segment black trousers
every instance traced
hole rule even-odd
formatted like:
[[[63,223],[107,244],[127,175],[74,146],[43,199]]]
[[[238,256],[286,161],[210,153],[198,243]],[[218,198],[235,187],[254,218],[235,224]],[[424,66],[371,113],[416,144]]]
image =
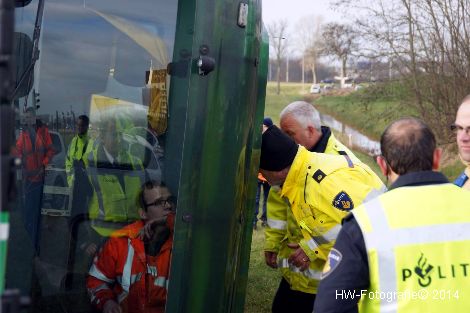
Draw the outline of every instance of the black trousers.
[[[280,284],[273,301],[272,310],[273,313],[283,313],[287,312],[304,313],[312,313],[315,299],[316,295],[293,290],[290,289],[290,286],[286,280],[283,277]]]

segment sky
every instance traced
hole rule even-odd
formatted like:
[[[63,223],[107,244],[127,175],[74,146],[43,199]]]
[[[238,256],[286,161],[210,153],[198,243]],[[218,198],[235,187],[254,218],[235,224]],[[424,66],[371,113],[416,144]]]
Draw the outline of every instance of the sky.
[[[277,21],[282,19],[286,19],[292,28],[302,17],[313,15],[322,15],[326,21],[336,21],[340,20],[340,13],[336,12],[331,9],[329,4],[330,0],[263,0],[262,7],[263,20],[266,25],[270,24],[272,22]]]

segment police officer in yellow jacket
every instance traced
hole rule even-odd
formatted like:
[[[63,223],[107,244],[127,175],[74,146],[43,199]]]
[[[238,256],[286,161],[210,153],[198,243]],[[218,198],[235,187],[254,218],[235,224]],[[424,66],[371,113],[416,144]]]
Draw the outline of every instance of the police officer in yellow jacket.
[[[334,247],[330,252],[318,293],[318,298],[315,304],[315,313],[336,312],[445,312],[466,312],[470,306],[469,298],[465,295],[468,284],[468,265],[470,261],[470,212],[469,208],[470,194],[450,183],[441,173],[433,171],[438,169],[441,152],[436,147],[435,137],[429,127],[416,118],[406,118],[393,122],[384,132],[381,139],[382,156],[377,159],[382,172],[392,184],[390,191],[355,209],[345,220]]]
[[[355,206],[382,193],[384,187],[379,178],[365,165],[346,155],[331,155],[308,152],[304,147],[298,145],[274,125],[264,132],[263,137],[261,154],[260,171],[272,186],[280,186],[281,201],[286,201],[291,209],[287,211],[287,223],[282,245],[284,249],[276,260],[267,262],[276,262],[282,268],[288,270],[283,272],[284,278],[279,289],[285,288],[282,284],[288,284],[288,288],[295,288],[292,293],[294,300],[273,301],[273,312],[283,312],[287,311],[304,312],[313,308],[314,296],[320,277],[322,269],[329,251],[334,243],[337,234],[340,228],[340,220]],[[281,207],[286,205],[279,202]]]
[[[345,154],[355,161],[359,161],[355,155],[334,136],[329,128],[321,125],[320,113],[310,103],[303,101],[295,101],[286,106],[280,113],[280,125],[282,130],[296,142],[312,152],[324,153],[336,155]],[[287,259],[293,250],[286,244],[299,242],[301,235],[298,231],[299,227],[287,203],[281,198],[279,188],[274,187],[269,193],[267,214],[268,220],[268,226],[265,230],[265,253],[266,263],[273,268],[278,268],[277,260],[279,256],[280,260]],[[283,307],[290,307],[292,302],[297,304],[299,312],[312,312],[316,291],[312,286],[317,284],[319,278],[311,278],[289,268],[288,263],[283,262],[280,269],[283,276],[273,303],[274,312]]]

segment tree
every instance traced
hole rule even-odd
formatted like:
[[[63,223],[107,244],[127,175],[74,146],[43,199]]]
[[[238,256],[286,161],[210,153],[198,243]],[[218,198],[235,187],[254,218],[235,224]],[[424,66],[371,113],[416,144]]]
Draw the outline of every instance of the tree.
[[[410,98],[409,103],[426,122],[434,128],[441,142],[447,142],[451,136],[448,126],[454,120],[456,108],[462,98],[470,92],[470,22],[470,1],[466,0],[378,0],[374,1],[360,0],[337,0],[335,5],[348,11],[355,10],[357,19],[355,23],[360,31],[362,39],[367,42],[369,47],[376,47],[375,52],[371,49],[377,58],[386,57],[393,61],[396,72],[400,74],[399,78],[412,92],[414,98]]]
[[[270,37],[270,46],[273,48],[277,73],[276,71],[277,89],[278,96],[280,92],[280,73],[281,63],[287,51],[287,46],[285,38],[288,25],[287,20],[280,20],[271,24],[267,26],[267,30]]]
[[[345,24],[333,23],[329,23],[323,28],[322,37],[322,47],[320,51],[325,55],[333,55],[337,57],[341,63],[341,71],[340,75],[341,79],[341,87],[343,87],[346,76],[346,71],[348,58],[357,47],[356,40],[356,34],[351,27]]]
[[[302,52],[302,64],[303,68],[302,77],[302,82],[304,82],[304,65],[310,68],[312,75],[312,83],[317,84],[317,74],[316,67],[320,52],[321,30],[323,20],[322,16],[309,15],[301,19],[297,25],[296,30],[297,36],[297,44]]]

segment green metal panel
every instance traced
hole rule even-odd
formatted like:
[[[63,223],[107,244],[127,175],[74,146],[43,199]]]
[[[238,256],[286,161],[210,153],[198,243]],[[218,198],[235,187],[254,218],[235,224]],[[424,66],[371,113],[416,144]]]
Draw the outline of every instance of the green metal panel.
[[[7,246],[9,222],[9,212],[0,212],[0,294],[2,294],[4,290],[5,284],[5,272],[6,260]]]
[[[173,76],[171,83],[170,105],[172,114],[178,114],[169,126],[168,141],[181,141],[183,151],[179,165],[165,170],[180,172],[178,184],[178,207],[175,240],[167,312],[241,312],[243,307],[251,232],[250,226],[253,213],[254,191],[259,154],[259,141],[264,101],[257,101],[263,80],[258,80],[261,33],[260,13],[261,1],[246,1],[249,5],[249,24],[245,29],[237,25],[239,2],[215,0],[199,0],[194,7],[191,1],[181,1],[175,50],[175,60],[186,51],[190,51],[191,65],[188,83]],[[215,58],[215,70],[207,76],[199,76],[195,65],[204,45],[208,48],[208,56]],[[257,153],[252,154],[256,145]],[[185,91],[184,84],[190,88]]]
[[[262,41],[259,48],[258,78],[258,83],[256,84],[257,102],[255,113],[255,122],[252,135],[253,148],[251,156],[250,167],[247,172],[248,174],[245,182],[247,186],[247,195],[245,215],[245,221],[243,239],[240,256],[240,267],[238,273],[237,292],[233,308],[233,312],[243,312],[244,307],[250,255],[252,234],[253,230],[252,223],[254,212],[254,208],[257,179],[252,177],[253,172],[256,174],[259,168],[259,162],[261,142],[261,137],[262,121],[264,116],[266,89],[268,68],[269,56],[269,37],[267,32],[261,22],[261,7],[256,13],[260,15],[255,18],[257,28],[262,26]]]

